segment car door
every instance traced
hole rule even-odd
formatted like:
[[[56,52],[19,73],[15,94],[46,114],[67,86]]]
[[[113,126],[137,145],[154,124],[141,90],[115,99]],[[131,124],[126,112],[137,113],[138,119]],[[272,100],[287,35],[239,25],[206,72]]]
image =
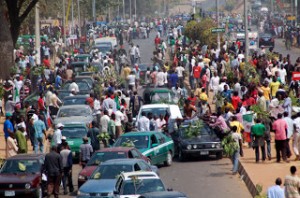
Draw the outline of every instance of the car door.
[[[150,137],[150,148],[151,146],[150,151],[151,151],[150,156],[151,160],[153,164],[157,164],[160,163],[161,159],[160,160],[159,155],[160,151],[159,142],[155,134],[152,134]]]
[[[133,149],[130,151],[133,157],[133,158],[137,159],[141,159],[141,157],[139,153],[134,149]]]
[[[160,163],[162,163],[162,162],[166,161],[167,157],[168,150],[166,144],[165,145],[166,141],[162,134],[160,133],[156,133],[155,135],[157,139],[159,144],[157,154],[158,152],[158,158]]]
[[[151,171],[151,167],[145,162],[143,161],[139,161],[138,163],[140,168],[141,168],[142,171]]]

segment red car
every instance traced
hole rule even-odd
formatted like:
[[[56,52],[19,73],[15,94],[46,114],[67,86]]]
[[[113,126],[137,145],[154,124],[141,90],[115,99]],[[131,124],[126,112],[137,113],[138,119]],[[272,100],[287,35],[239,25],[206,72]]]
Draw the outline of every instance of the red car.
[[[113,159],[126,158],[130,158],[143,159],[148,163],[150,164],[151,162],[148,158],[141,154],[136,148],[132,147],[115,147],[111,148],[106,148],[99,150],[94,153],[84,169],[81,170],[78,177],[78,188],[87,181],[90,176],[93,172],[100,164],[102,162]]]
[[[0,174],[0,197],[22,197],[38,198],[43,197],[44,192],[45,188],[45,184],[42,180],[42,172],[44,160],[44,154],[20,154],[15,156],[8,158],[1,169]]]

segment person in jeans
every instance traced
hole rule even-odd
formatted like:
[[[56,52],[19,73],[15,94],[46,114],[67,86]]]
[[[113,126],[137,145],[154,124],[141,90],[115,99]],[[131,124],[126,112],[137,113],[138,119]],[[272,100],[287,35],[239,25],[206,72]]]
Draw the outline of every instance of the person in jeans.
[[[256,122],[256,124],[251,127],[251,136],[252,136],[254,141],[253,146],[255,149],[256,163],[260,162],[259,161],[260,156],[259,155],[259,149],[261,149],[262,155],[262,161],[265,161],[266,157],[265,146],[265,139],[264,141],[265,133],[266,129],[264,125],[262,124],[260,119],[257,119]]]
[[[42,154],[44,152],[44,148],[43,141],[45,136],[46,138],[46,128],[45,124],[43,120],[44,120],[44,116],[43,115],[39,115],[38,117],[39,119],[33,123],[34,131],[35,131],[34,136],[34,150],[36,154],[37,154],[39,150]]]
[[[287,159],[286,147],[287,131],[287,129],[288,127],[286,122],[283,118],[282,120],[282,115],[280,112],[277,117],[278,119],[274,122],[273,123],[272,127],[275,132],[275,143],[276,153],[277,163],[279,163],[281,159],[282,158],[285,162],[289,162]]]
[[[234,125],[231,129],[232,131],[231,136],[234,142],[238,145],[236,150],[234,152],[232,156],[232,160],[233,166],[232,172],[234,175],[236,174],[238,170],[238,166],[239,156],[243,156],[242,144],[242,140],[241,133],[240,135],[237,131],[237,127],[235,126]]]
[[[85,167],[87,163],[90,160],[91,156],[92,152],[93,154],[93,149],[91,145],[88,142],[88,137],[83,137],[83,144],[80,145],[80,151],[79,158],[80,164],[82,167],[83,168]]]
[[[97,125],[95,121],[92,121],[92,128],[89,129],[87,134],[87,138],[88,136],[91,140],[91,144],[94,152],[95,151],[96,151],[100,149],[100,143],[98,137],[97,137],[100,133],[99,128],[96,127],[96,125]]]
[[[62,143],[62,149],[60,152],[60,156],[62,157],[63,171],[63,175],[62,180],[64,192],[65,195],[68,194],[67,189],[67,184],[68,182],[69,192],[73,192],[74,190],[74,188],[72,180],[72,168],[73,162],[72,157],[72,153],[69,147],[67,142],[65,141],[63,142]]]

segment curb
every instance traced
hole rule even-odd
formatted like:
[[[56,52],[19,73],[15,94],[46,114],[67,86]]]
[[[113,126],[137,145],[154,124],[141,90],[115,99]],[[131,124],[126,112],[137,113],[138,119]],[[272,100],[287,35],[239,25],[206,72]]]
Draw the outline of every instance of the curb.
[[[260,193],[257,190],[255,185],[249,176],[245,169],[240,161],[239,160],[238,168],[238,172],[240,175],[241,180],[243,180],[245,182],[246,186],[247,187],[249,191],[252,196],[253,197],[254,197]]]

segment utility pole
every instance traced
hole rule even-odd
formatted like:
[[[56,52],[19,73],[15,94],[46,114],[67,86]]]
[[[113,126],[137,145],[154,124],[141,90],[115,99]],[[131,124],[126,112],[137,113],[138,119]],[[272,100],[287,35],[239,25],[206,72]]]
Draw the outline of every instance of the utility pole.
[[[79,37],[81,37],[81,25],[80,12],[80,0],[77,0],[77,5],[78,3],[77,7],[78,5],[78,19],[79,33]]]
[[[298,22],[297,17],[298,13],[297,15],[298,11],[298,0],[295,0],[295,25],[296,27],[298,23],[296,22]]]
[[[217,25],[219,29],[219,0],[216,0],[216,4],[217,16],[216,15],[217,21]],[[218,31],[217,36],[217,49],[220,50],[220,34]]]
[[[94,4],[96,4],[95,0],[93,0],[92,3],[92,12],[93,18],[93,22],[96,22],[96,18],[95,7],[96,5]]]
[[[71,31],[73,35],[75,31],[73,30],[75,29],[74,26],[74,8],[73,1],[75,0],[72,0],[71,8],[72,10],[71,9],[71,14],[72,20],[71,18],[72,22],[72,24]]]
[[[121,18],[120,17],[120,1],[118,0],[118,18],[117,19]]]
[[[247,11],[248,6],[247,3],[248,5],[247,1],[249,0],[244,0],[244,18],[245,28],[244,26],[245,30],[245,61],[248,62],[249,50],[249,45],[248,30],[248,11],[247,13],[248,9]]]
[[[123,20],[126,20],[125,19],[125,0],[123,0]],[[125,22],[126,21],[124,21],[124,22]]]
[[[193,14],[196,14],[196,4],[195,0],[193,0],[192,3],[193,10]]]
[[[36,64],[39,65],[41,64],[41,60],[40,47],[40,24],[39,7],[39,1],[35,6],[35,43],[36,53],[37,51],[36,56]]]
[[[135,0],[135,21],[137,18],[137,2],[136,1],[138,0]]]
[[[63,30],[64,36],[63,34],[64,42],[65,48],[67,43],[66,40],[66,6],[65,8],[66,4],[65,6],[65,0],[63,0]]]
[[[129,0],[130,16],[130,24],[131,26],[132,18],[132,4],[131,0]]]
[[[271,13],[273,13],[273,9],[274,9],[273,5],[273,1],[275,0],[271,0]]]

